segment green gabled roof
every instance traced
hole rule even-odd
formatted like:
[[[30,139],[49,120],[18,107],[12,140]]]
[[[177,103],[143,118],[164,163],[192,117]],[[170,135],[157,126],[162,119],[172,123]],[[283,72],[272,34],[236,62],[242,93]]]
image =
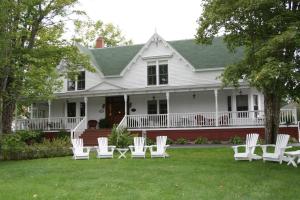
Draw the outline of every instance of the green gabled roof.
[[[129,63],[139,51],[143,46],[144,45],[130,45],[132,46],[127,46],[113,47],[97,49],[90,49],[90,50],[98,65],[100,69],[105,76],[118,75],[122,72],[122,71]]]
[[[238,61],[243,57],[243,53],[242,49],[238,49],[234,54],[230,52],[227,48],[225,43],[223,42],[223,38],[219,37],[214,39],[211,45],[202,45],[196,44],[196,40],[188,40],[168,41],[168,43],[190,63],[196,70],[199,69],[220,68]]]
[[[200,45],[195,43],[195,40],[188,40],[168,41],[168,43],[190,63],[196,69],[202,69],[219,68],[224,67],[229,64],[233,63],[241,59],[243,55],[242,49],[238,49],[235,54],[229,52],[222,38],[215,38],[212,45]],[[145,44],[138,44],[140,45],[135,45],[115,47],[88,49],[79,45],[80,50],[91,57],[91,62],[106,76],[118,76],[122,71],[130,62]]]

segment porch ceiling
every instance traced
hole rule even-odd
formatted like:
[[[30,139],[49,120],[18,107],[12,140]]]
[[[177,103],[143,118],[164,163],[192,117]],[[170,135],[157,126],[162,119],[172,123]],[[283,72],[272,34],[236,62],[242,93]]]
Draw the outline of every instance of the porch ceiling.
[[[59,99],[66,98],[73,98],[87,96],[85,97],[106,96],[114,96],[126,94],[128,95],[139,94],[147,94],[171,92],[176,93],[176,92],[203,91],[212,90],[221,88],[220,84],[207,84],[205,85],[198,85],[176,86],[163,86],[147,87],[143,88],[127,89],[104,90],[94,91],[80,91],[61,93],[56,93],[56,97]],[[241,83],[239,88],[249,88],[249,85],[246,83]],[[226,87],[222,89],[225,90],[234,89],[233,87]]]

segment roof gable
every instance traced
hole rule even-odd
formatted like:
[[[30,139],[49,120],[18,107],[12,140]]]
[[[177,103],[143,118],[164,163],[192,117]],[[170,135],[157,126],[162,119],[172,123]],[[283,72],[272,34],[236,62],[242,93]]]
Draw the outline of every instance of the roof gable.
[[[90,56],[92,64],[105,76],[121,76],[125,69],[138,55],[142,51],[155,39],[156,35],[161,39],[168,45],[169,45],[178,53],[189,63],[190,63],[195,70],[200,70],[224,68],[226,65],[234,63],[242,59],[243,55],[243,51],[242,48],[237,49],[236,53],[231,53],[227,48],[224,42],[222,37],[216,38],[213,40],[212,45],[202,45],[196,44],[195,40],[186,40],[168,41],[164,41],[161,37],[156,34],[154,34],[146,44],[103,48],[88,49],[84,47],[80,46],[79,47],[82,52]]]

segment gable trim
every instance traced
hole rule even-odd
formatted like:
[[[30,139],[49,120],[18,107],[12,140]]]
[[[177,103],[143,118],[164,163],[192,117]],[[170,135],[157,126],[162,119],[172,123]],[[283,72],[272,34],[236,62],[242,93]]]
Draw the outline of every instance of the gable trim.
[[[119,86],[106,81],[103,81],[93,86],[86,90],[89,91],[90,91],[95,88],[101,85],[106,84],[110,85],[111,86],[115,87],[119,89],[124,89],[124,88]]]

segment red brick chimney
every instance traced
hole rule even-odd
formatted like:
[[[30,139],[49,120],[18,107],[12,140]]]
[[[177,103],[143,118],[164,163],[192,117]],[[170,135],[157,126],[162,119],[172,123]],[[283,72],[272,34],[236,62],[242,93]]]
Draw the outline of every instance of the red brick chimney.
[[[104,48],[105,44],[104,38],[100,36],[100,37],[97,38],[96,43],[96,48]]]

